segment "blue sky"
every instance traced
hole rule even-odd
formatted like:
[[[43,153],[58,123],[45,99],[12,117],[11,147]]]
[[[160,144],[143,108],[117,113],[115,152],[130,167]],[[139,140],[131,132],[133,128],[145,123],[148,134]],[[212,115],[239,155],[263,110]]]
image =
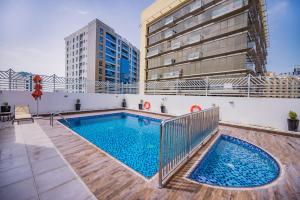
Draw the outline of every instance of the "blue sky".
[[[29,71],[35,73],[64,75],[64,37],[70,34],[85,25],[94,18],[98,18],[114,28],[118,33],[126,38],[132,43],[138,47],[140,43],[140,15],[142,10],[151,4],[155,0],[50,0],[0,0],[0,70],[5,70],[11,67],[17,71]],[[300,64],[300,0],[267,0],[269,20],[270,44],[267,69],[270,71],[281,72],[291,71],[295,64]]]

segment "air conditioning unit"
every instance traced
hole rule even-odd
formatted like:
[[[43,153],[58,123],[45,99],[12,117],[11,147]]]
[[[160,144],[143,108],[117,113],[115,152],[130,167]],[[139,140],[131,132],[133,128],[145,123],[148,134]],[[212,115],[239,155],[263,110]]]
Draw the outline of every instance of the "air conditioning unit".
[[[169,30],[165,32],[164,37],[164,38],[168,38],[174,35],[175,33],[176,35],[176,31],[174,30]]]
[[[200,42],[201,38],[201,35],[199,34],[194,36],[193,36],[189,38],[188,43],[188,44],[192,44],[198,42]]]
[[[171,44],[171,49],[173,50],[181,47],[181,41],[172,41]]]
[[[163,78],[175,78],[179,77],[179,71],[174,71],[176,72],[171,72],[165,73],[163,74]]]
[[[194,12],[193,11],[198,9],[202,7],[203,4],[201,0],[196,0],[196,1],[192,3],[190,8],[190,12]]]
[[[192,52],[194,53],[190,53],[188,56],[187,60],[191,60],[200,59],[198,58],[202,57],[202,53],[200,52]]]
[[[175,63],[175,59],[169,58],[164,60],[164,65],[170,65]]]
[[[174,21],[174,17],[172,16],[168,16],[170,17],[165,18],[165,25],[167,25],[173,22]]]

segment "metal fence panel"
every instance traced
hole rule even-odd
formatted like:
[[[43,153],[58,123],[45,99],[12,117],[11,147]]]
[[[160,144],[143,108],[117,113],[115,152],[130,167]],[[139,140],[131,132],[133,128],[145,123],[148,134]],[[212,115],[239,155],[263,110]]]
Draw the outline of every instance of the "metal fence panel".
[[[83,79],[70,78],[60,77],[56,75],[48,76],[42,74],[42,84],[44,92],[55,92],[84,93],[99,93],[122,94],[138,94],[141,87],[144,88],[145,93],[151,95],[183,95],[206,96],[223,96],[246,97],[263,97],[286,98],[300,98],[300,77],[293,76],[279,77],[256,77],[249,75],[244,77],[226,78],[205,78],[193,80],[187,80],[183,79],[164,81],[160,80],[143,83],[131,83],[127,84],[98,81],[94,81]],[[11,69],[4,71],[0,71],[0,90],[25,91],[33,91],[33,74],[21,72],[15,72]]]
[[[194,113],[192,113],[167,120],[163,121],[160,128],[160,153],[159,182],[159,186],[162,187],[167,181],[176,171],[182,164],[186,162],[191,155],[201,146],[206,139],[210,136],[218,129],[219,117],[219,107],[214,107],[209,109]]]

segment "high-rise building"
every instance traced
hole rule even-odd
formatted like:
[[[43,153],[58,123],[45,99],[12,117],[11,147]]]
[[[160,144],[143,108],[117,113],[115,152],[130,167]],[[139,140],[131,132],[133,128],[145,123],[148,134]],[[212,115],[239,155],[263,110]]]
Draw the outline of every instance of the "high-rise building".
[[[94,81],[101,81],[117,83],[133,83],[139,81],[139,68],[140,56],[139,50],[125,39],[119,35],[110,27],[99,20],[95,19],[82,28],[65,38],[65,76],[71,80],[76,80],[77,84],[67,84],[67,90],[71,92],[97,92],[97,84],[94,84]]]
[[[148,82],[153,81],[164,81],[178,79],[197,79],[207,77],[228,77],[239,76],[248,74],[257,75],[263,75],[266,71],[266,61],[268,42],[268,32],[266,16],[265,4],[264,0],[157,0],[142,12],[141,24],[141,61],[140,80]]]
[[[298,76],[300,76],[300,65],[295,65],[294,68],[293,75]]]

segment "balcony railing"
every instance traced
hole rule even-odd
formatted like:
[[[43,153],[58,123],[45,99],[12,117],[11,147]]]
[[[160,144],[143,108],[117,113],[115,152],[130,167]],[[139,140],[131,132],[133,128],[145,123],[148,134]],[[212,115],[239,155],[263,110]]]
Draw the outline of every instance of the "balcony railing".
[[[80,78],[70,78],[60,77],[56,75],[49,76],[41,75],[42,79],[43,92],[57,92],[80,93],[98,93],[121,94],[138,94],[141,88],[146,94],[153,95],[182,95],[205,96],[221,96],[244,97],[263,97],[286,98],[300,98],[300,76],[283,76],[285,77],[267,76],[255,77],[250,75],[242,77],[230,78],[209,78],[209,77],[193,80],[180,79],[180,72],[176,71],[177,72],[167,72],[161,77],[172,80],[160,80],[161,76],[156,74],[149,76],[154,80],[144,83],[131,83],[125,84],[121,83],[97,81],[93,81]],[[34,87],[33,78],[33,74],[21,72],[15,72],[11,69],[4,71],[0,71],[0,90],[21,91],[33,91]]]

